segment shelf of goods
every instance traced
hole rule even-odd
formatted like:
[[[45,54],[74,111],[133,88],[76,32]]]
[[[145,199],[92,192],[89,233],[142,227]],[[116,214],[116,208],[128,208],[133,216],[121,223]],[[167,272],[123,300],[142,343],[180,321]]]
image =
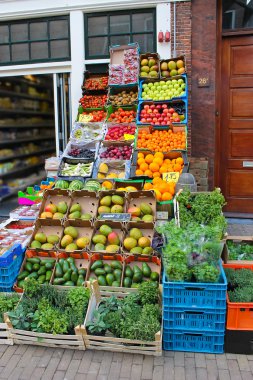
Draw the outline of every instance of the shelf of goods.
[[[30,76],[28,77],[8,77],[0,79],[0,110],[2,117],[0,124],[0,177],[4,183],[1,186],[1,193],[5,193],[1,200],[16,193],[20,189],[24,189],[23,185],[15,187],[8,186],[11,177],[22,179],[26,173],[37,173],[44,165],[44,160],[55,152],[54,117],[52,90],[52,81],[46,77],[40,77]],[[41,179],[41,174],[34,179]]]

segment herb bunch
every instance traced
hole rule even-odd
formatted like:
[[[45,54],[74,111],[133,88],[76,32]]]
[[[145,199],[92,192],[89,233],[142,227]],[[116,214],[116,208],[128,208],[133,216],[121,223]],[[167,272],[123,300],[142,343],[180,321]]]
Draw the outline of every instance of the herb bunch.
[[[227,277],[228,285],[228,290],[229,298],[230,302],[253,302],[253,271],[249,269],[241,269],[225,268],[225,272]]]

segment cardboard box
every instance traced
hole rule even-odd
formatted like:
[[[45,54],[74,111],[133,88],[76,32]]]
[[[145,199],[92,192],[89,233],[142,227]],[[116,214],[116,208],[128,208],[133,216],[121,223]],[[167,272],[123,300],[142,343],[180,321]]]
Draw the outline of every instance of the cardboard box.
[[[58,247],[59,251],[62,252],[68,253],[69,252],[66,252],[65,248],[61,247],[61,241],[64,236],[64,229],[69,226],[72,226],[76,228],[78,232],[78,237],[75,239],[73,239],[73,244],[79,237],[84,237],[88,238],[91,243],[92,232],[93,234],[93,229],[91,221],[73,220],[66,220],[63,226],[62,233]],[[81,253],[89,251],[90,246],[90,242],[85,248],[75,250],[69,253]]]
[[[110,265],[110,262],[114,260],[121,262],[122,266],[122,271],[120,283],[120,286],[122,286],[123,277],[124,273],[124,258],[122,255],[118,254],[112,254],[114,255],[100,253],[96,253],[91,256],[89,265],[87,273],[87,280],[88,282],[91,276],[97,279],[96,273],[92,271],[91,268],[94,262],[98,260],[101,260]],[[110,285],[106,286],[101,286],[102,289],[106,288]]]
[[[127,212],[130,207],[135,207],[139,208],[141,204],[142,203],[146,203],[151,207],[152,211],[153,218],[153,222],[155,222],[156,218],[156,200],[155,193],[151,190],[147,191],[143,190],[143,191],[136,192],[132,192],[128,193],[127,198],[127,206],[126,211],[127,209]]]
[[[72,192],[71,197],[71,202],[69,206],[67,217],[67,219],[71,221],[74,220],[82,220],[81,218],[73,219],[69,219],[70,210],[72,205],[75,204],[80,204],[81,208],[81,214],[89,213],[92,216],[91,221],[93,223],[96,217],[96,214],[98,206],[99,200],[97,196],[96,192],[89,191],[85,190],[80,190]]]
[[[90,251],[93,253],[98,253],[96,252],[102,253],[108,255],[113,255],[117,253],[121,253],[122,252],[121,243],[123,241],[124,231],[124,227],[122,223],[121,222],[109,221],[96,221],[94,224],[94,228],[91,240],[91,244]],[[105,250],[96,251],[95,249],[95,245],[92,241],[94,235],[99,234],[99,229],[102,225],[106,225],[105,224],[111,227],[113,231],[117,233],[119,237],[120,242],[118,252],[112,253],[110,253]],[[108,245],[106,242],[106,246]]]
[[[126,229],[123,238],[123,243],[122,241],[123,249],[123,253],[126,255],[132,255],[124,246],[124,240],[128,237],[130,237],[129,233],[132,228],[137,228],[142,231],[142,235],[150,240],[150,245],[152,248],[152,242],[154,234],[154,224],[152,223],[138,222],[130,222],[126,225]],[[136,257],[140,257],[138,256],[145,257],[149,257],[154,253],[153,249],[151,255],[135,254]]]
[[[67,206],[68,206],[67,211],[64,215],[63,220],[65,218],[68,212],[69,207],[71,200],[69,191],[68,190],[56,189],[58,188],[51,190],[45,190],[39,212],[39,219],[45,219],[45,218],[41,218],[41,215],[44,211],[46,206],[50,204],[54,204],[56,205],[56,207],[59,202],[66,202]],[[48,220],[54,220],[51,218],[46,218],[47,221]]]
[[[51,257],[51,253],[54,258],[55,251],[56,252],[58,252],[58,244],[55,244],[52,250],[44,250],[40,248],[35,249],[30,247],[33,240],[35,240],[35,235],[40,232],[43,232],[46,236],[51,235],[58,235],[60,241],[61,235],[62,235],[63,227],[60,220],[48,219],[38,219],[35,225],[35,227],[29,243],[28,246],[28,250],[31,252],[36,253],[41,256],[42,256],[44,252],[45,256],[50,255]]]

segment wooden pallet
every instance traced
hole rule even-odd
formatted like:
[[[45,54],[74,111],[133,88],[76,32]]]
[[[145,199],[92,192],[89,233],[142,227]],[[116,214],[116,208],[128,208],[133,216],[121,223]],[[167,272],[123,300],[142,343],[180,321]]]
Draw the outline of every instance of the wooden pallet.
[[[14,344],[13,340],[10,336],[10,335],[7,323],[3,323],[5,322],[1,323],[0,324],[0,345],[12,345]]]
[[[101,336],[89,335],[87,331],[86,326],[87,322],[92,320],[92,318],[94,311],[103,297],[108,297],[112,295],[116,296],[121,298],[126,296],[130,293],[133,293],[137,291],[136,289],[114,288],[100,290],[96,280],[90,285],[92,289],[92,294],[90,299],[88,308],[83,327],[81,325],[84,342],[87,349],[103,350],[107,351],[131,353],[158,356],[162,356],[162,325],[160,331],[155,334],[155,340],[150,342],[150,341],[133,340],[120,338],[117,338],[109,334],[105,336]]]
[[[7,314],[4,315],[5,322],[8,328],[8,332],[9,336],[15,344],[25,344],[42,346],[60,348],[74,349],[81,350],[85,350],[85,346],[84,344],[82,328],[79,326],[75,328],[75,335],[67,335],[61,334],[55,335],[51,334],[28,331],[24,330],[14,329],[9,318]]]

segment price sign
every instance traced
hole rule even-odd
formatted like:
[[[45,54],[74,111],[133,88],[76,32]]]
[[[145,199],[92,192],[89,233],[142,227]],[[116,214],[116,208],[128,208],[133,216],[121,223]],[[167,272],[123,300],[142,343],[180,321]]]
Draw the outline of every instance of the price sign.
[[[105,220],[123,221],[130,221],[131,217],[131,214],[129,213],[120,213],[116,214],[110,213],[103,213],[100,215],[100,219]]]
[[[93,116],[88,114],[89,115],[85,114],[80,114],[79,117],[78,121],[81,122],[88,122],[92,120]]]
[[[180,176],[179,172],[170,172],[168,173],[163,173],[163,180],[167,181],[168,182],[172,182],[177,183],[179,178],[179,174]]]
[[[134,135],[128,134],[124,134],[124,139],[127,140],[133,140],[134,139]]]

